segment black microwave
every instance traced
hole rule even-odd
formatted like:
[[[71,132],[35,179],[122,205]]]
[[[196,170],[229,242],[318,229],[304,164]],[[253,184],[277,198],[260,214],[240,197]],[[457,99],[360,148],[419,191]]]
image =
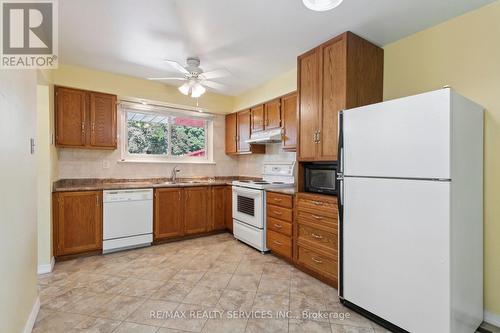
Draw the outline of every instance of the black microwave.
[[[304,188],[306,192],[318,193],[325,194],[333,195],[337,195],[337,174],[338,164],[336,163],[318,164],[320,163],[308,163],[304,165],[304,176],[305,184]]]

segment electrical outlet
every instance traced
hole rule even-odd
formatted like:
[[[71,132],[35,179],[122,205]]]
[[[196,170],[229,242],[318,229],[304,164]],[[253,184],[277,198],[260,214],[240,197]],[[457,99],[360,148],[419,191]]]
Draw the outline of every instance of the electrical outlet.
[[[110,168],[110,164],[108,160],[103,160],[103,169],[108,169]]]

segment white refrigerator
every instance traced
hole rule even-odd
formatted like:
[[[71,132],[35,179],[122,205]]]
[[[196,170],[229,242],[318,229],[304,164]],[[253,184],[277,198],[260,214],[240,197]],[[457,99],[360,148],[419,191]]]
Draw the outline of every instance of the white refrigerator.
[[[340,117],[340,221],[339,296],[343,303],[395,332],[430,333],[473,333],[483,320],[483,108],[447,88],[436,91],[344,111]]]

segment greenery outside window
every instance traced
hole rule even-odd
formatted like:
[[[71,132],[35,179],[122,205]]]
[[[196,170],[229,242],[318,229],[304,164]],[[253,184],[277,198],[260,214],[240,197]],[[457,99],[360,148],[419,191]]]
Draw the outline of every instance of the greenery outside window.
[[[170,108],[163,110],[154,109],[148,110],[126,108],[122,108],[122,132],[121,136],[122,150],[122,160],[127,161],[175,162],[212,163],[211,139],[212,119],[205,117],[197,117],[188,112],[177,111]]]

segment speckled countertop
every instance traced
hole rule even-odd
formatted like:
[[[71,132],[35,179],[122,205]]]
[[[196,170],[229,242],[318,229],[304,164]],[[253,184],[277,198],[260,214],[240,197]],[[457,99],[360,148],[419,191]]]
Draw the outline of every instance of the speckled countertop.
[[[271,192],[283,194],[290,195],[295,195],[296,191],[297,192],[295,188],[293,187],[289,187],[291,188],[282,188],[266,189],[267,192]]]
[[[128,189],[153,188],[174,187],[212,186],[223,185],[230,185],[233,180],[252,179],[258,179],[260,178],[242,177],[219,177],[211,178],[204,177],[200,178],[179,178],[176,183],[171,183],[169,178],[132,179],[98,179],[94,178],[80,179],[63,179],[53,182],[53,192],[84,191],[111,190]]]

